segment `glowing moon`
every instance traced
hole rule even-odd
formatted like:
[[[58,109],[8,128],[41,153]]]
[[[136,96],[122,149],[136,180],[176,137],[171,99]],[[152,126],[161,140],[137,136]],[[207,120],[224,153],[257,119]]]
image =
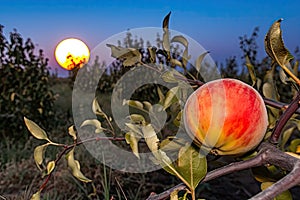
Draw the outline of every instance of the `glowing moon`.
[[[65,39],[59,43],[56,47],[55,52],[55,57],[59,65],[65,69],[70,70],[75,69],[73,68],[81,67],[88,62],[90,56],[90,52],[89,49],[85,43],[78,39],[74,38],[67,38],[69,39]]]

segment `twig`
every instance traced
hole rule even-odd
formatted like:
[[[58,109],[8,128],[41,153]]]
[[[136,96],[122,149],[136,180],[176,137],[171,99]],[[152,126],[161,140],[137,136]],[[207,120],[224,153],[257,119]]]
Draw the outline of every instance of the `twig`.
[[[62,148],[64,148],[64,150],[60,152],[60,153],[57,157],[54,162],[55,162],[55,166],[57,166],[57,164],[61,159],[68,151],[74,147],[88,142],[104,140],[117,141],[123,141],[127,140],[123,137],[117,137],[119,138],[113,137],[93,137],[95,138],[91,138],[84,140],[80,141],[70,145],[66,145]],[[47,184],[49,181],[54,171],[53,169],[52,171],[47,177],[39,188],[39,190],[40,192],[44,190],[46,188]]]
[[[289,104],[284,103],[272,100],[273,99],[263,98],[265,104],[272,107],[279,109],[281,109],[286,110],[289,105]],[[295,113],[296,114],[300,114],[300,109],[298,108]]]
[[[152,193],[150,195],[146,200],[162,200],[166,199],[170,196],[172,192],[177,190],[180,191],[178,190],[183,190],[187,188],[182,182],[181,184],[179,184],[167,190],[162,193],[158,194]]]
[[[256,195],[251,198],[251,200],[267,200],[272,199],[283,192],[294,186],[295,186],[300,183],[300,162],[298,161],[294,167],[294,168],[289,174],[282,178],[282,179],[263,191]]]
[[[282,114],[277,122],[275,127],[273,131],[269,141],[273,144],[277,144],[279,139],[282,132],[282,130],[287,122],[291,117],[297,110],[299,107],[300,93],[299,91],[297,95],[291,103],[287,108],[283,114]]]
[[[253,167],[269,164],[277,166],[285,170],[290,171],[294,170],[295,166],[299,165],[300,160],[281,151],[271,144],[264,141],[258,148],[260,152],[256,156],[248,160],[232,163],[226,166],[219,168],[207,173],[206,177],[201,182],[207,182],[214,179],[224,175],[230,174],[230,173],[246,169]],[[153,195],[153,194],[148,197],[147,200],[161,200],[165,199],[170,195],[172,191],[179,190],[182,188],[185,189],[185,185],[181,183],[167,190],[160,194]],[[280,185],[283,191],[287,190],[291,187],[299,183],[298,179],[293,178],[294,182],[292,184]],[[300,168],[297,171],[299,179],[300,179]],[[292,173],[291,177],[293,177],[295,172]]]

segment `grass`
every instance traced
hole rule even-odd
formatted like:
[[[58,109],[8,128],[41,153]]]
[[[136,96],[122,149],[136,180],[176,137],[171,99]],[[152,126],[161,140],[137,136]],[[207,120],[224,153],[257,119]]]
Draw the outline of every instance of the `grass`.
[[[149,186],[153,190],[156,184],[162,189],[155,188],[155,191],[161,191],[166,188],[159,183],[154,183],[150,180],[154,174],[133,174],[116,171],[105,166],[105,161],[100,162],[96,160],[82,146],[76,148],[75,158],[80,161],[82,172],[88,177],[93,180],[93,183],[84,184],[72,176],[64,159],[59,163],[53,176],[48,184],[46,189],[42,194],[43,199],[105,199],[109,200],[113,196],[117,199],[144,199],[150,195]],[[42,143],[31,136],[30,138],[26,141],[13,142],[10,138],[6,137],[1,140],[0,145],[2,153],[0,159],[1,163],[0,180],[0,194],[2,199],[29,199],[32,194],[35,193],[43,181],[42,174],[36,167],[33,156],[34,148]],[[47,132],[50,138],[54,141],[72,143],[67,133],[67,129],[72,123],[72,91],[66,79],[58,79],[51,85],[56,97],[55,106],[57,113],[57,126],[52,132]],[[110,95],[104,94],[98,97],[102,108],[110,113]],[[47,161],[54,159],[58,152],[55,148],[48,148],[45,156]]]
[[[42,199],[76,199],[80,200],[91,199],[103,199],[108,200],[113,198],[115,199],[134,200],[145,199],[153,192],[159,193],[181,182],[163,170],[141,174],[123,172],[112,169],[105,165],[106,160],[99,161],[94,158],[89,153],[84,146],[77,146],[75,153],[75,159],[80,160],[81,170],[86,177],[94,181],[91,183],[82,183],[72,176],[65,159],[61,159],[53,175],[48,184],[46,189],[42,194]],[[0,199],[29,199],[32,194],[36,192],[43,181],[42,173],[36,167],[33,157],[34,147],[40,144],[41,142],[31,137],[26,141],[13,142],[10,138],[6,137],[0,141],[1,152],[0,157],[1,164],[0,173]],[[51,85],[56,95],[55,108],[57,112],[57,126],[48,135],[54,141],[71,144],[73,142],[66,132],[68,128],[72,123],[72,91],[66,79],[58,79]],[[208,199],[214,199],[213,196],[221,198],[225,196],[231,199],[240,199],[242,191],[239,190],[239,195],[236,195],[234,185],[242,185],[249,180],[249,174],[242,176],[243,183],[236,180],[239,175],[230,175],[207,184],[203,187],[199,187],[198,195]],[[107,114],[111,115],[110,94],[99,94],[99,102],[103,110],[108,111]],[[48,161],[55,158],[58,152],[56,148],[48,148],[45,160]],[[213,190],[211,184],[217,186],[214,188],[223,187],[226,181],[226,190],[222,189]],[[128,147],[128,145],[121,143],[122,146]],[[228,188],[228,185],[233,187]]]

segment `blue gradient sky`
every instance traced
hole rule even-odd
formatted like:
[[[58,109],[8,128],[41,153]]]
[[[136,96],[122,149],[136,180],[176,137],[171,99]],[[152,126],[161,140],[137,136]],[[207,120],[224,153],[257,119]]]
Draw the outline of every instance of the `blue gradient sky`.
[[[60,40],[69,37],[75,37],[80,38],[92,49],[98,44],[112,35],[132,28],[147,27],[160,27],[164,16],[171,10],[170,28],[188,35],[200,43],[205,49],[209,50],[214,60],[222,62],[230,56],[241,56],[238,37],[245,34],[250,35],[256,26],[260,27],[258,43],[260,48],[259,54],[264,57],[263,42],[264,36],[273,22],[279,18],[283,18],[282,27],[284,40],[288,49],[293,52],[296,46],[300,45],[300,5],[299,1],[291,0],[282,0],[264,1],[260,0],[244,1],[236,1],[232,0],[220,1],[215,0],[181,1],[177,0],[169,1],[160,1],[156,0],[148,1],[141,0],[137,1],[133,1],[125,0],[121,1],[79,0],[26,0],[22,1],[10,0],[0,0],[0,24],[5,26],[4,31],[7,36],[15,27],[24,38],[30,37],[39,48],[43,49],[46,55],[50,60],[49,65],[54,68],[58,66],[54,57],[54,53],[55,47]]]

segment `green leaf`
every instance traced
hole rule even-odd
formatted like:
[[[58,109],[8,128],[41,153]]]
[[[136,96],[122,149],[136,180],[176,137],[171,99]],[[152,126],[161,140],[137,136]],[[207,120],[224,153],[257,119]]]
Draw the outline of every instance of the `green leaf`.
[[[47,175],[48,175],[52,172],[55,167],[55,161],[50,161],[47,165]]]
[[[170,159],[164,151],[160,150],[156,151],[158,152],[153,152],[153,153],[155,157],[161,164],[164,170],[173,175],[175,175],[184,182],[191,191],[191,192],[195,191],[195,189],[200,182],[205,176],[207,172],[207,164],[206,157],[204,156],[200,156],[199,151],[189,144],[187,144],[179,150],[179,153],[177,163],[172,163],[171,159]]]
[[[209,52],[208,51],[206,52],[202,53],[204,54],[199,55],[195,63],[195,67],[198,72],[200,72],[201,66],[202,63],[205,57]]]
[[[34,152],[34,159],[36,164],[38,168],[38,169],[42,171],[42,169],[40,167],[41,163],[42,165],[44,153],[46,149],[46,147],[51,143],[48,143],[35,147]]]
[[[287,191],[285,191],[274,198],[273,200],[291,200],[293,199],[291,194],[288,189]],[[261,189],[264,190],[273,185],[275,183],[273,182],[263,182],[261,185]]]
[[[254,67],[250,61],[249,57],[247,55],[246,57],[246,62],[245,64],[249,72],[251,80],[252,80],[252,86],[254,86],[257,80],[257,79]]]
[[[298,144],[299,146],[300,144],[300,139],[296,139],[292,140],[290,144],[289,149],[291,152],[296,152]]]
[[[275,91],[274,90],[274,86],[273,88],[272,84],[267,82],[268,83],[264,83],[263,86],[263,93],[266,98],[273,99],[273,100],[278,98],[278,97]]]
[[[286,144],[290,138],[293,132],[297,125],[293,126],[292,126],[284,129],[283,131],[282,138],[280,143],[280,147],[283,151],[284,149]]]
[[[175,151],[178,153],[180,149],[184,146],[185,146],[186,141],[184,139],[178,138],[169,137],[161,141],[160,146],[160,150],[163,150],[164,152]]]
[[[143,136],[145,139],[147,145],[149,149],[153,152],[157,151],[158,149],[159,140],[155,131],[151,124],[149,124],[147,125],[142,127],[142,130]]]
[[[190,189],[194,191],[197,186],[200,182],[205,176],[207,172],[207,164],[206,157],[199,154],[199,151],[189,144],[188,144],[183,147],[180,150],[178,155],[178,159],[176,168],[177,170],[181,175],[184,179],[184,181]]]
[[[279,94],[278,94],[276,86],[274,82],[274,75],[275,65],[273,65],[271,69],[272,70],[267,71],[267,72],[264,78],[264,83],[262,88],[263,94],[266,98],[272,99],[276,101],[279,101]],[[268,110],[268,116],[269,124],[272,126],[274,126],[280,114],[280,110],[269,106],[267,106]]]
[[[45,131],[41,128],[34,122],[30,120],[25,117],[24,116],[24,120],[26,125],[28,129],[35,138],[49,141],[50,143],[50,140],[49,140],[47,135]]]
[[[30,200],[40,200],[40,191],[39,191],[35,193],[34,193],[31,198]]]
[[[280,68],[279,72],[279,76],[282,83],[287,84],[289,84],[286,82],[293,81],[293,79],[289,78],[286,73],[283,69],[284,68]],[[294,68],[293,70],[290,63],[286,63],[286,68],[292,72],[294,71]]]
[[[280,26],[282,19],[281,19],[272,24],[265,38],[265,49],[268,55],[272,58],[272,62],[277,64],[280,65],[283,70],[299,85],[300,85],[300,81],[297,77],[293,72],[293,70],[290,70],[287,66],[288,63],[294,58],[291,54],[286,48],[282,39],[282,32]]]
[[[130,48],[117,47],[117,46],[110,44],[105,45],[111,48],[111,56],[117,59],[119,59],[123,61],[123,65],[126,67],[128,66],[132,66],[136,64],[141,62],[142,56],[138,49]]]
[[[141,136],[140,135],[135,133],[136,132],[127,132],[125,135],[125,137],[127,144],[130,144],[130,146],[134,155],[138,158],[140,158],[139,153],[138,147],[138,143],[141,138]]]
[[[77,131],[75,130],[75,126],[73,125],[69,127],[68,130],[69,135],[72,136],[74,141],[77,139]]]
[[[180,178],[180,176],[176,170],[174,165],[173,164],[171,160],[164,151],[160,150],[159,150],[155,152],[152,152],[155,158],[155,162],[156,162],[162,166],[164,170],[171,174]]]
[[[165,124],[166,124],[167,118],[167,112],[163,110],[163,106],[159,104],[156,104],[152,106],[152,107],[149,111],[149,116],[152,126],[156,129],[154,130],[158,131],[162,130]]]
[[[159,86],[157,86],[157,91],[159,98],[159,104],[163,105],[163,103],[165,99],[165,97]]]
[[[289,80],[283,69],[281,68],[279,71],[279,77],[282,83],[286,85],[287,84],[287,80],[288,82]]]
[[[181,81],[186,80],[186,77],[184,76],[176,70],[175,69],[171,69],[169,70],[164,72],[161,76],[161,77],[165,82],[172,83],[177,83]]]
[[[289,51],[286,48],[282,39],[282,32],[280,28],[280,24],[282,20],[283,19],[279,19],[271,26],[266,36],[265,37],[265,49],[267,54],[276,62],[282,67],[284,65],[292,59],[293,59],[293,57]]]
[[[180,126],[182,117],[182,109],[177,115],[173,121],[174,125],[178,127]]]
[[[179,92],[180,92],[179,86],[177,86],[172,88],[167,92],[167,93],[163,103],[163,107],[165,111],[168,107],[169,107],[174,103],[178,101]]]
[[[66,156],[67,162],[69,167],[71,168],[73,176],[77,178],[79,180],[83,182],[90,182],[93,181],[89,179],[84,176],[80,170],[80,163],[76,160],[74,158],[74,147]]]

